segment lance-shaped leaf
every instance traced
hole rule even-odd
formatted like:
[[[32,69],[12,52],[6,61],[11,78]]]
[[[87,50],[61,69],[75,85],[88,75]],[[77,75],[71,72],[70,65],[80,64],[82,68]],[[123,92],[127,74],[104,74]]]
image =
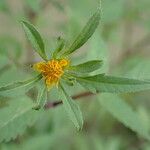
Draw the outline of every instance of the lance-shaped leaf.
[[[41,74],[36,77],[29,79],[25,81],[16,82],[2,87],[0,87],[0,92],[12,90],[18,88],[24,87],[28,86],[37,82],[41,79],[42,79],[42,75]]]
[[[94,71],[98,69],[102,66],[102,61],[100,60],[92,60],[94,61],[90,61],[74,66],[72,66],[69,68],[70,70],[71,71],[79,73],[89,73]]]
[[[125,103],[123,99],[122,100],[119,96],[112,94],[103,94],[105,93],[101,94],[99,98],[100,104],[116,118],[127,127],[129,128],[143,137],[149,140],[150,140],[150,136],[148,128],[145,126],[144,125],[137,112],[133,111],[131,107],[126,103]]]
[[[53,54],[53,58],[56,58],[57,54],[61,52],[65,44],[65,40],[60,37],[58,37],[57,41],[58,45]]]
[[[44,43],[41,36],[34,26],[31,24],[25,21],[22,21],[23,27],[25,32],[28,39],[31,43],[33,47],[34,47],[37,53],[45,60],[47,60],[47,57],[46,56]]]
[[[37,101],[36,105],[33,107],[33,109],[38,110],[43,107],[45,106],[47,99],[47,88],[42,86],[42,87],[39,92],[38,94]]]
[[[99,23],[100,19],[100,7],[95,14],[91,17],[85,26],[82,30],[80,34],[78,35],[74,41],[67,49],[64,54],[65,55],[71,54],[73,52],[77,49],[81,47],[84,43],[86,43],[88,39],[92,36],[96,29]]]
[[[68,94],[62,85],[61,86],[61,93],[63,104],[65,108],[66,112],[67,112],[70,119],[74,124],[77,129],[78,130],[82,129],[83,125],[83,120],[82,113],[79,107],[72,99]]]
[[[120,77],[105,76],[104,74],[100,74],[100,75],[91,76],[87,77],[77,77],[77,80],[81,85],[89,90],[93,91],[94,88],[96,91],[103,92],[119,93],[123,93],[134,92],[141,91],[150,89],[150,83],[149,81],[145,81],[133,79],[131,79]]]

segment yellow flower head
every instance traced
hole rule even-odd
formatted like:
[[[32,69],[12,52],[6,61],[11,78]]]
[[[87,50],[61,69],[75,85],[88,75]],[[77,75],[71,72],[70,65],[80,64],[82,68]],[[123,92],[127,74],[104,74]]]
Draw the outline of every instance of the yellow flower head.
[[[33,66],[35,70],[36,70],[42,74],[45,80],[45,82],[48,88],[50,88],[54,85],[56,85],[57,86],[59,81],[61,77],[64,73],[64,69],[69,65],[69,61],[66,59],[64,59],[58,60],[53,59],[47,62],[41,62],[37,63]]]

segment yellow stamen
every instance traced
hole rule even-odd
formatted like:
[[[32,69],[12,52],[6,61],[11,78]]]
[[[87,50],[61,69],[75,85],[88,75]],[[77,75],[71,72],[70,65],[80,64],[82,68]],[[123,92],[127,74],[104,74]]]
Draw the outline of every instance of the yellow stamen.
[[[51,60],[47,62],[40,62],[36,64],[33,66],[35,70],[36,70],[41,73],[42,73],[43,76],[45,80],[45,82],[48,88],[50,88],[55,85],[57,86],[59,81],[61,77],[64,73],[64,69],[69,65],[69,61],[66,59],[56,60],[52,59],[54,60]]]

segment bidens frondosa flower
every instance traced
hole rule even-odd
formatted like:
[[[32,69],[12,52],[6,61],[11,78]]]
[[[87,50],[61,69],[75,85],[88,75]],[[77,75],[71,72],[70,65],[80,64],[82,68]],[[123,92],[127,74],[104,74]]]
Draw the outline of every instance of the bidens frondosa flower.
[[[78,63],[75,58],[71,63],[66,58],[70,59],[70,55],[84,45],[93,34],[98,26],[100,19],[100,14],[101,10],[99,9],[94,13],[85,26],[74,40],[72,43],[68,43],[68,39],[66,42],[62,37],[58,37],[56,46],[53,51],[47,50],[46,52],[44,41],[39,33],[33,25],[23,20],[23,27],[28,38],[37,53],[41,56],[44,61],[37,63],[33,65],[34,69],[40,73],[36,78],[28,81],[28,82],[24,82],[24,85],[28,85],[29,82],[35,83],[43,78],[45,85],[41,84],[38,88],[39,91],[36,104],[33,108],[37,110],[41,108],[45,108],[46,101],[48,97],[48,91],[54,86],[58,86],[58,93],[59,93],[58,97],[61,98],[68,115],[77,128],[78,130],[82,129],[83,123],[83,119],[81,111],[78,105],[74,102],[70,96],[66,87],[71,86],[77,85],[79,84],[89,90],[96,92],[100,85],[100,92],[104,83],[99,85],[95,80],[101,80],[96,76],[91,77],[91,73],[99,69],[101,66],[102,60],[89,60],[88,62],[84,62],[87,58],[83,56],[82,63]],[[19,83],[15,84],[15,88],[21,85],[20,81]],[[50,53],[50,59],[47,53]],[[72,64],[76,62],[78,64]],[[13,86],[8,86],[9,88]]]
[[[63,59],[59,60],[54,59],[50,60],[46,62],[41,62],[37,63],[33,66],[35,70],[42,74],[43,78],[45,79],[45,83],[48,89],[49,89],[55,85],[57,86],[59,82],[60,79],[64,73],[65,69],[69,66],[69,60],[65,59]]]

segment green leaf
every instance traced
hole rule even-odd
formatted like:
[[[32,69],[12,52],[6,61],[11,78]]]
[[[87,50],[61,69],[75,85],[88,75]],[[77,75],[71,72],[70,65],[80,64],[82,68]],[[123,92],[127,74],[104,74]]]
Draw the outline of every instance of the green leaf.
[[[36,77],[29,79],[25,81],[16,82],[2,87],[0,87],[0,92],[12,90],[18,88],[25,87],[35,83],[39,81],[42,77],[41,73],[40,75],[39,75]]]
[[[32,45],[35,49],[38,54],[45,60],[47,60],[47,57],[46,56],[44,43],[41,36],[34,26],[31,24],[25,21],[22,21],[23,27],[27,37],[31,43]]]
[[[89,90],[92,88],[96,90],[97,91],[102,92],[119,93],[124,93],[133,92],[142,91],[150,89],[150,83],[149,81],[145,81],[133,79],[126,78],[120,77],[105,76],[104,74],[100,74],[98,75],[86,77],[77,77],[77,80],[81,85]]]
[[[38,94],[37,101],[36,105],[33,107],[33,109],[38,110],[41,108],[43,108],[45,106],[47,99],[47,89],[44,85],[44,88],[43,85]]]
[[[101,10],[99,8],[96,13],[91,17],[85,26],[82,30],[81,32],[76,38],[69,48],[65,51],[64,55],[66,55],[70,54],[75,51],[75,50],[79,48],[86,43],[91,36],[92,36],[96,29],[99,24],[100,18],[100,14]]]
[[[72,99],[67,93],[63,86],[61,84],[61,92],[63,104],[66,110],[66,112],[67,112],[70,119],[74,124],[77,129],[77,130],[81,130],[83,126],[83,120],[82,113],[79,107]]]
[[[100,60],[91,60],[93,61],[89,61],[75,66],[71,66],[69,69],[69,70],[74,72],[74,71],[78,73],[89,73],[94,71],[98,69],[102,66],[102,61]]]
[[[65,44],[64,38],[63,40],[61,37],[58,37],[57,42],[58,42],[58,46],[54,52],[53,54],[53,58],[56,58],[58,53],[61,52],[61,51],[63,48]]]
[[[148,128],[146,128],[142,122],[142,121],[138,115],[137,112],[133,111],[131,107],[126,103],[118,96],[113,94],[101,94],[99,100],[102,106],[108,111],[116,118],[127,127],[129,128],[143,137],[149,140],[150,140],[150,136],[149,133]]]
[[[8,106],[4,108],[0,109],[0,142],[4,140],[7,141],[8,141],[17,137],[17,135],[22,135],[25,130],[27,126],[31,126],[35,121],[38,117],[39,113],[32,110],[33,104],[33,102],[27,97],[21,98],[10,101]]]

